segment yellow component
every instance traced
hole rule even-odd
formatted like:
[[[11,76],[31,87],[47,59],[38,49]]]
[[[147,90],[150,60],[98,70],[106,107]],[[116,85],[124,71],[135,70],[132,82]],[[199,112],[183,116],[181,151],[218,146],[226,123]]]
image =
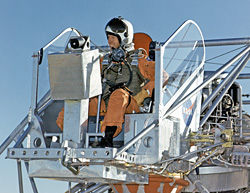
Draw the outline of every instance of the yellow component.
[[[169,177],[182,178],[183,178],[183,174],[181,173],[172,173],[166,172],[167,176]]]
[[[194,132],[193,132],[191,133],[190,133],[189,137],[190,137],[189,141],[192,143],[213,143],[214,141],[214,139],[210,139],[215,136],[211,135],[208,135],[198,134]]]
[[[191,139],[190,141],[194,143],[198,143],[202,142],[204,143],[207,142],[212,143],[215,141],[212,139]]]
[[[190,133],[191,138],[192,137],[197,136],[201,138],[206,138],[213,137],[213,135],[208,135],[198,134],[194,132]]]
[[[233,142],[228,142],[222,145],[224,147],[230,148],[228,147],[233,147]]]
[[[189,134],[189,140],[190,142],[195,144],[196,143],[214,143],[214,139],[210,139],[214,137],[214,135],[208,135],[198,134],[195,132],[193,132]],[[231,129],[224,129],[221,134],[223,136],[221,142],[227,142],[222,145],[224,147],[232,147],[233,145],[232,137],[233,133],[233,130]]]
[[[225,138],[224,136],[225,139],[221,141],[223,142],[227,142],[221,146],[226,147],[233,147],[232,137],[233,133],[232,129],[226,129],[222,131],[221,135],[222,135],[224,134]]]

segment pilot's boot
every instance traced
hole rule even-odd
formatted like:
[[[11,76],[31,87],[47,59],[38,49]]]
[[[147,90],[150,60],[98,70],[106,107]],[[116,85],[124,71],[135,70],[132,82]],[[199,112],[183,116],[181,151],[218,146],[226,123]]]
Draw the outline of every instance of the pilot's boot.
[[[105,132],[105,136],[103,137],[102,138],[100,142],[97,146],[98,147],[103,147],[101,148],[108,147],[113,147],[113,135],[115,134],[117,127],[118,126],[106,126]]]

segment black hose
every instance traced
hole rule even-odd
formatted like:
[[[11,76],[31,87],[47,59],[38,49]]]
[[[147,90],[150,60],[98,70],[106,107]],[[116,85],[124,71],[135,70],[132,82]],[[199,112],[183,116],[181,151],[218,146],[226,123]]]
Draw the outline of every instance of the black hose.
[[[125,64],[129,70],[129,72],[130,76],[128,82],[124,85],[127,87],[129,87],[132,82],[133,77],[133,73],[131,65],[125,60],[124,61]]]
[[[190,181],[191,181],[193,185],[195,185],[196,188],[202,193],[209,193],[209,192],[205,186],[204,188],[204,185],[200,182],[202,181],[198,180],[194,174],[191,173],[187,176]]]

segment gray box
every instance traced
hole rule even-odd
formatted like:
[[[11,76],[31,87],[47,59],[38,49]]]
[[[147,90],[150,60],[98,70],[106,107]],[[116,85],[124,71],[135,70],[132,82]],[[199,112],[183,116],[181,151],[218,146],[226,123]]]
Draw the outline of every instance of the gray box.
[[[51,96],[53,100],[77,100],[90,98],[98,95],[102,93],[101,79],[100,68],[99,51],[97,50],[89,50],[81,52],[73,53],[57,53],[49,54],[48,57],[49,68],[50,84]]]

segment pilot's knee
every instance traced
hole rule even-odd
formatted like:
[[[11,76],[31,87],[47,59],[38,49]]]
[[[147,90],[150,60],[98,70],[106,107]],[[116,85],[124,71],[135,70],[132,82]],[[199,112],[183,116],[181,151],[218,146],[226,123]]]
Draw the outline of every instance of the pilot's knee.
[[[130,95],[123,89],[121,88],[119,89],[115,89],[117,90],[113,91],[110,97],[111,98],[123,98],[124,96],[127,97]]]

